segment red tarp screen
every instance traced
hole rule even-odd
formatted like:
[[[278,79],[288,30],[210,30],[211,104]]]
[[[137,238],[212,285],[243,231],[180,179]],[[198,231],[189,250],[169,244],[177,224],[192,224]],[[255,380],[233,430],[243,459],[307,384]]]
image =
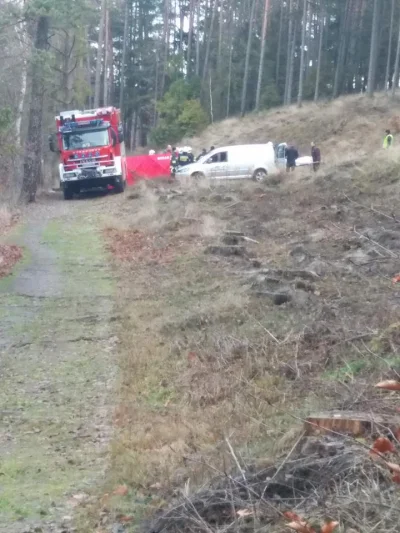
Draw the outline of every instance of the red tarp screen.
[[[127,171],[127,182],[130,186],[136,181],[142,179],[152,179],[170,177],[170,154],[157,154],[155,155],[132,156],[126,157]]]

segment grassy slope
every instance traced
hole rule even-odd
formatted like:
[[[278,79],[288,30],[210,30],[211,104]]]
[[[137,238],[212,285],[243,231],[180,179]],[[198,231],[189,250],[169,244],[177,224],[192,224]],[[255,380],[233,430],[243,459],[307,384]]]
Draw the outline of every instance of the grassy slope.
[[[384,133],[387,128],[392,128],[394,133],[398,130],[397,120],[393,121],[393,116],[400,113],[400,101],[390,99],[381,93],[371,100],[361,96],[341,98],[328,103],[306,103],[300,109],[295,106],[280,108],[262,113],[249,115],[243,119],[233,118],[211,125],[198,137],[190,140],[194,148],[199,150],[204,147],[249,143],[260,143],[269,141],[295,143],[305,155],[309,153],[310,142],[315,140],[321,148],[323,155],[328,155],[331,161],[340,161],[351,155],[362,156],[381,147]]]
[[[393,105],[382,97],[372,101],[356,97],[301,109],[277,110],[269,114],[215,124],[192,144],[196,146],[286,138],[306,147],[311,138],[321,142],[326,164],[317,176],[305,168],[290,176],[283,175],[261,186],[244,182],[174,186],[181,194],[155,186],[139,187],[131,199],[126,198],[107,237],[124,280],[121,286],[121,313],[125,316],[122,337],[120,402],[115,414],[118,430],[113,446],[113,461],[108,480],[109,488],[122,481],[130,487],[129,495],[107,503],[113,519],[120,513],[134,514],[134,523],[164,504],[184,486],[187,495],[220,470],[230,469],[236,463],[226,444],[228,438],[242,464],[263,462],[293,442],[302,428],[299,419],[322,408],[381,409],[384,403],[370,386],[380,377],[393,377],[399,365],[398,290],[389,281],[399,268],[400,244],[398,214],[400,151],[380,152],[381,133],[393,120]],[[246,255],[229,257],[205,253],[208,245],[222,245],[225,229],[237,229],[258,242],[245,242]],[[271,293],[289,292],[292,300],[282,306],[274,305]],[[315,271],[319,276],[311,282],[300,273],[289,274],[284,270]],[[274,272],[261,273],[259,266]]]

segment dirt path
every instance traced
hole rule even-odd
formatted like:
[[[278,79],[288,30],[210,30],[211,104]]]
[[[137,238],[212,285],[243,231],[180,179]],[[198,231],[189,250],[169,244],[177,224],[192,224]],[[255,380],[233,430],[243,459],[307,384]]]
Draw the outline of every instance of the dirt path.
[[[87,498],[87,493],[94,481],[99,479],[106,465],[111,394],[115,371],[114,361],[117,341],[113,318],[114,298],[114,278],[108,267],[99,230],[103,203],[119,201],[112,197],[65,203],[57,199],[43,200],[29,209],[10,241],[25,246],[25,258],[13,275],[0,281],[0,532],[15,533],[30,531],[68,531],[71,525],[75,507]]]

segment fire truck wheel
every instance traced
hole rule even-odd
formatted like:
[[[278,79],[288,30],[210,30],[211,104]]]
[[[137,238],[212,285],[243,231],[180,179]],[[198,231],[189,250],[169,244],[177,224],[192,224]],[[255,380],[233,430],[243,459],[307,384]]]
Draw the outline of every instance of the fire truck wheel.
[[[122,178],[120,178],[115,180],[115,184],[114,188],[116,193],[123,193],[125,189],[126,183]]]
[[[71,200],[73,197],[73,192],[71,188],[66,185],[64,185],[63,191],[64,199],[67,200]]]

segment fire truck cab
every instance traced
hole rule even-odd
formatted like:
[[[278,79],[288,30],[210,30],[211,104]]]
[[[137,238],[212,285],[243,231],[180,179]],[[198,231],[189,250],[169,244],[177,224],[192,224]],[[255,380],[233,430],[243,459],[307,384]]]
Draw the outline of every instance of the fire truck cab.
[[[122,125],[120,119],[120,110],[112,107],[98,109],[65,111],[55,118],[56,122],[57,133],[49,137],[50,150],[60,154],[59,172],[61,185],[65,199],[72,199],[73,195],[85,190],[113,187],[116,192],[122,193],[126,185],[126,160]]]

